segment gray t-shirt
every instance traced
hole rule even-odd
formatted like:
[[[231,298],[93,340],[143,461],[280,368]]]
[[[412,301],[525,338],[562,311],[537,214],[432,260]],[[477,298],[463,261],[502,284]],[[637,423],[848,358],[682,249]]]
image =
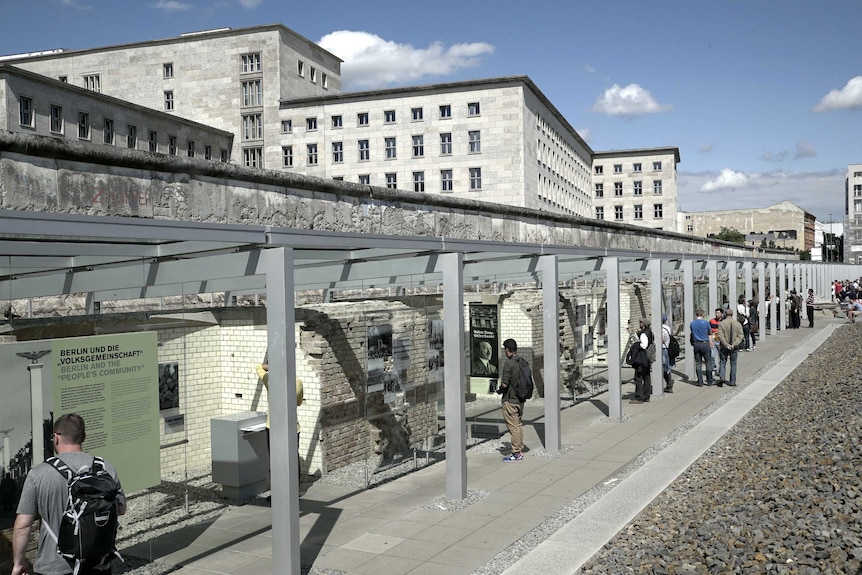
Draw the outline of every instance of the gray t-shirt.
[[[48,525],[53,532],[57,535],[68,496],[68,487],[66,479],[49,463],[42,463],[31,468],[25,480],[17,510],[18,514],[34,515]],[[68,563],[57,551],[57,545],[44,525],[39,534],[37,553],[33,567],[34,571],[43,575],[65,575],[73,572]],[[82,452],[66,452],[57,456],[74,472],[91,467],[93,460],[93,456]],[[120,482],[112,465],[106,462],[106,470]],[[121,490],[118,503],[125,504],[125,496]]]

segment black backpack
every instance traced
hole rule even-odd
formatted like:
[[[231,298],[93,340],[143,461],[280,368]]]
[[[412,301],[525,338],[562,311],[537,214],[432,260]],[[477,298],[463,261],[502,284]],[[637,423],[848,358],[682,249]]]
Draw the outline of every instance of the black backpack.
[[[681,351],[679,343],[675,336],[668,331],[670,330],[663,327],[662,329],[668,332],[669,339],[668,348],[668,356],[671,361],[675,360],[679,355]]]
[[[534,382],[529,364],[523,358],[519,357],[517,358],[520,370],[520,377],[515,386],[515,395],[519,401],[526,401],[532,397],[534,389]]]
[[[51,465],[67,480],[69,491],[66,507],[60,523],[59,533],[55,534],[49,530],[49,534],[56,540],[59,552],[77,575],[82,563],[91,568],[102,565],[108,565],[115,555],[122,560],[115,546],[117,531],[119,527],[116,498],[120,490],[119,484],[106,469],[102,458],[96,456],[91,467],[75,473],[59,457],[51,457],[45,461]]]

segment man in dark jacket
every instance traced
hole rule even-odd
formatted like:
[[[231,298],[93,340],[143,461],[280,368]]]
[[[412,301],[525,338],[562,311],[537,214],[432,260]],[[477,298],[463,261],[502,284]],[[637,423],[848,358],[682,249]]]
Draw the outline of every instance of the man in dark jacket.
[[[522,450],[523,446],[522,419],[524,407],[524,401],[519,400],[514,389],[521,376],[521,371],[519,362],[520,358],[517,354],[517,343],[511,337],[503,342],[504,351],[507,359],[504,363],[500,372],[500,384],[498,391],[502,396],[502,412],[508,430],[511,436],[511,454],[503,458],[503,462],[515,462],[523,460]]]
[[[639,321],[639,331],[631,337],[629,363],[635,370],[634,380],[636,389],[634,399],[629,403],[637,404],[649,402],[651,394],[651,363],[648,358],[647,348],[654,342],[650,319],[644,318]]]

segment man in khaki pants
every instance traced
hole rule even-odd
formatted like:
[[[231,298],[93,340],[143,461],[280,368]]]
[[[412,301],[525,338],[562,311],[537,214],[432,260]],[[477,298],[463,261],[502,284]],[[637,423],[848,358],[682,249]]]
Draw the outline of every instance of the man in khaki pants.
[[[502,395],[502,413],[511,437],[511,443],[512,453],[503,458],[503,462],[515,462],[523,460],[522,450],[523,445],[522,419],[525,402],[518,399],[515,392],[515,386],[521,378],[521,372],[519,362],[520,358],[517,354],[517,343],[512,339],[508,339],[503,342],[506,359],[500,372],[500,386],[497,392]]]

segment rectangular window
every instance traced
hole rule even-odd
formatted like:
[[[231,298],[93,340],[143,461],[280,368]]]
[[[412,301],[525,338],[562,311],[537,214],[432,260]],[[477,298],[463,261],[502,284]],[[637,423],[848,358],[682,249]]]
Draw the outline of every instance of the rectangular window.
[[[60,76],[59,75],[58,80],[63,83],[68,83],[68,77],[64,75],[65,76]]]
[[[88,113],[84,112],[78,112],[78,138],[88,140],[90,139],[90,118]]]
[[[333,162],[335,163],[339,163],[343,162],[343,142],[332,142]]]
[[[623,220],[623,206],[618,205],[614,207],[614,220],[619,221]]]
[[[50,105],[50,130],[52,133],[61,134],[63,133],[63,118],[62,107],[57,105]]]
[[[361,184],[366,185],[370,185],[370,175],[368,174],[360,174],[358,177],[358,183]]]
[[[425,192],[425,176],[423,171],[419,171],[417,172],[413,172],[413,192]]]
[[[317,144],[307,144],[307,165],[312,166],[318,164],[318,148]]]
[[[415,108],[412,108],[411,111],[412,120],[415,121],[419,121],[423,120],[423,108],[419,107]]]
[[[662,168],[662,162],[660,161],[655,161],[657,162],[653,162],[653,170],[656,171],[660,171]]]
[[[366,112],[362,113],[358,113],[357,116],[357,122],[359,126],[368,126],[369,124],[369,114]]]
[[[386,173],[385,175],[386,183],[386,187],[390,189],[397,189],[397,173]]]
[[[324,89],[328,89],[328,77],[326,73],[321,73],[321,85]]]
[[[310,131],[317,130],[317,118],[315,117],[309,117],[311,118],[306,118],[306,129]]]
[[[196,145],[194,141],[189,140],[188,142],[187,140],[187,157],[194,158],[196,155]]]
[[[604,220],[604,207],[599,206],[595,208],[595,214],[596,219],[600,220]]]
[[[637,173],[640,173],[642,170],[642,164],[638,162],[633,164],[633,171]]]
[[[174,76],[173,68],[173,64],[171,63],[164,63],[163,66],[163,78],[168,79],[173,78]]]
[[[174,95],[172,90],[164,91],[164,108],[166,111],[170,111],[174,110]]]
[[[297,64],[297,73],[300,77],[304,77],[305,73],[304,62],[298,59]]]
[[[393,123],[396,121],[396,117],[395,112],[394,110],[385,110],[384,113],[384,122],[387,123]]]
[[[368,161],[370,158],[370,149],[369,140],[359,140],[358,143],[359,157],[359,161]]]
[[[451,192],[453,189],[453,171],[450,169],[445,169],[440,171],[441,181],[441,192]]]
[[[158,136],[156,131],[148,130],[148,151],[152,153],[158,153]]]
[[[480,106],[479,102],[468,103],[468,116],[476,116],[480,115]]]
[[[251,80],[241,82],[242,94],[242,106],[258,106],[262,105],[262,87],[261,80]]]
[[[134,125],[127,125],[127,147],[131,149],[136,149],[137,145],[137,127]]]
[[[169,135],[168,139],[169,143],[169,147],[168,154],[171,156],[177,156],[177,137],[174,135]]]
[[[261,58],[260,53],[250,53],[241,55],[241,73],[261,72]]]
[[[623,194],[623,186],[622,182],[615,182],[614,185],[614,196],[617,197],[621,197]]]
[[[282,146],[282,167],[293,167],[293,146]]]
[[[637,220],[642,220],[643,218],[643,206],[639,204],[635,205],[634,206],[634,219]]]
[[[642,181],[635,181],[633,182],[634,190],[634,195],[637,196],[641,196],[642,194]]]
[[[615,164],[613,165],[614,173],[617,174],[621,174],[622,172],[622,165],[620,164]]]
[[[603,166],[601,165],[598,165],[594,166],[594,173],[597,175],[602,175],[603,173]]]
[[[310,82],[315,83],[317,82],[317,71],[315,67],[311,66],[309,68],[309,76]]]
[[[424,155],[424,136],[420,135],[413,135],[412,138],[412,149],[414,158],[423,157]]]
[[[469,153],[481,153],[481,137],[479,129],[474,131],[468,131],[469,149]]]
[[[282,120],[281,123],[281,132],[284,133],[291,133],[292,131],[292,120]]]
[[[451,105],[445,104],[447,105],[439,105],[439,117],[442,119],[447,119],[451,118]]]
[[[440,133],[441,151],[441,155],[452,155],[452,133]]]
[[[603,183],[596,183],[595,186],[595,197],[598,198],[603,198]]]
[[[663,219],[663,205],[661,204],[654,204],[654,218],[657,219]]]
[[[263,128],[262,123],[262,114],[249,114],[242,116],[242,140],[262,139],[262,132]]]
[[[331,118],[331,122],[332,128],[341,128],[343,127],[343,123],[342,116],[340,115],[333,115]]]
[[[242,150],[243,154],[243,162],[244,166],[252,168],[263,168],[262,159],[262,148],[258,147],[253,148],[246,148]]]
[[[661,195],[662,193],[662,180],[654,180],[653,183],[653,191],[654,195]]]
[[[101,86],[100,75],[94,74],[92,75],[84,75],[83,78],[85,88],[91,91],[97,92],[101,92]]]
[[[113,145],[114,141],[114,120],[106,118],[104,119],[103,136],[103,142],[109,145]]]
[[[205,160],[212,160],[212,146],[210,145],[205,145]]]
[[[397,157],[396,138],[394,137],[386,137],[385,140],[385,155],[386,159],[394,159]]]
[[[480,190],[482,187],[482,179],[481,168],[469,168],[470,190]]]
[[[21,126],[30,127],[34,127],[34,123],[33,102],[31,98],[21,96],[19,99],[19,122]]]
[[[229,155],[229,151],[227,149],[221,148],[220,151],[220,161],[224,163],[228,162]]]

